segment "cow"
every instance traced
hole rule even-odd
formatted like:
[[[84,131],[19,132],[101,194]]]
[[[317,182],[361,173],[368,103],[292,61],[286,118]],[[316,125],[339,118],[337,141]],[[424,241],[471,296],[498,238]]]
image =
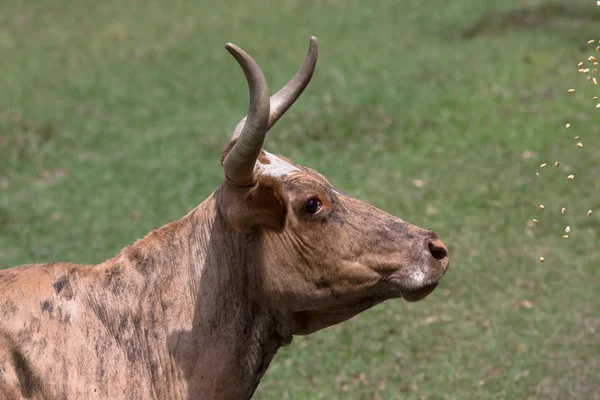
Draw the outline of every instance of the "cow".
[[[431,293],[447,270],[450,261],[447,248],[434,232],[419,228],[352,197],[334,187],[321,173],[261,149],[266,133],[300,96],[312,78],[317,59],[317,40],[312,36],[304,64],[286,85],[270,97],[265,77],[258,64],[240,48],[228,42],[225,47],[242,69],[248,82],[250,102],[248,114],[237,126],[220,159],[225,178],[219,187],[202,203],[179,220],[158,228],[98,266],[62,263],[24,265],[0,272],[0,399],[250,399],[278,349],[291,343],[293,335],[306,335],[344,321],[388,299],[401,298],[414,303]]]

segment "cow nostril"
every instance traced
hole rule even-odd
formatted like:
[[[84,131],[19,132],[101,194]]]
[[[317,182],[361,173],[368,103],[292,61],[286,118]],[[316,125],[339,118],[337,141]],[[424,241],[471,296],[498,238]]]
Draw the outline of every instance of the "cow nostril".
[[[431,242],[428,244],[430,252],[435,259],[439,261],[443,260],[444,259],[448,256],[448,252],[446,248],[443,246],[436,245],[435,243]]]

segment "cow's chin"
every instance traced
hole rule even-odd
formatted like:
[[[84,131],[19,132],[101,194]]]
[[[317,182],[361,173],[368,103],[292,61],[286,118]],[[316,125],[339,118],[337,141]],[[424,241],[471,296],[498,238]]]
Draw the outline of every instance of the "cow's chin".
[[[437,287],[438,283],[434,283],[422,287],[417,289],[402,289],[401,291],[403,299],[409,302],[415,302],[419,301],[423,299],[433,292],[436,287]]]

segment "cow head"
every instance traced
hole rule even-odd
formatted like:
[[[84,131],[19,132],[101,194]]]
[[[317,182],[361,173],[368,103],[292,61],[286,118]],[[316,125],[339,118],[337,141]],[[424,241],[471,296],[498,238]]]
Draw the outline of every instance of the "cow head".
[[[287,319],[289,334],[307,334],[345,320],[387,299],[401,297],[409,301],[421,300],[433,291],[449,264],[447,248],[435,233],[415,226],[349,196],[333,187],[325,177],[310,168],[295,164],[286,158],[268,153],[262,149],[265,134],[301,94],[311,79],[317,59],[317,40],[312,36],[306,61],[292,80],[270,98],[263,72],[253,59],[235,45],[227,44],[226,48],[234,56],[246,75],[250,92],[249,114],[237,126],[222,158],[225,173],[224,198],[221,211],[233,230],[258,240],[262,256],[261,265],[266,301]]]

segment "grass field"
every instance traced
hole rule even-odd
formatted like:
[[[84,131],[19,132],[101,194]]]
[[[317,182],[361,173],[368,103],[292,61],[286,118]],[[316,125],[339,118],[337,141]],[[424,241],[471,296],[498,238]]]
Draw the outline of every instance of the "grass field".
[[[254,2],[236,1],[45,1],[3,0],[0,17],[0,268],[35,262],[65,261],[96,263],[105,260],[152,229],[181,217],[207,197],[221,183],[220,153],[234,127],[247,110],[247,88],[238,66],[222,46],[229,40],[241,46],[261,64],[273,92],[286,82],[302,62],[310,34],[319,37],[320,53],[315,78],[301,99],[268,135],[265,148],[321,171],[339,188],[419,226],[435,230],[450,248],[451,268],[438,289],[421,303],[390,301],[339,325],[295,341],[279,352],[254,396],[259,399],[600,399],[600,222],[599,113],[592,98],[600,89],[577,73],[577,64],[596,52],[587,39],[600,39],[600,10],[592,0],[546,3],[540,0],[323,1],[267,0]],[[569,240],[561,239],[566,224],[572,227]],[[577,148],[572,136],[580,135],[585,147]]]

